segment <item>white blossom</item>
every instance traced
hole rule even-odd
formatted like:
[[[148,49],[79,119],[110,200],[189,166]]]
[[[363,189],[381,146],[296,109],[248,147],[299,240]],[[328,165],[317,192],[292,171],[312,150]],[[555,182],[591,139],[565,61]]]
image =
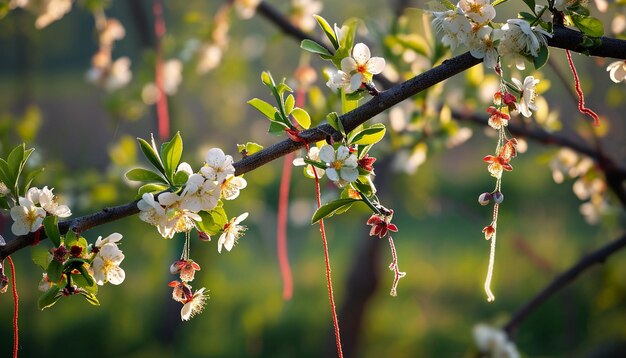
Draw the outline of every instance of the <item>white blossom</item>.
[[[212,70],[218,66],[221,62],[223,54],[222,49],[218,45],[209,43],[201,47],[198,52],[198,63],[196,68],[197,74],[204,74]]]
[[[503,331],[484,324],[478,324],[473,328],[474,339],[478,349],[483,353],[488,354],[489,357],[496,358],[519,358],[520,356],[514,343],[509,341],[505,332]]]
[[[539,49],[542,47],[547,46],[547,41],[545,36],[552,37],[552,35],[539,27],[531,27],[529,23],[521,19],[509,19],[506,24],[503,25],[501,29],[504,33],[502,40],[500,42],[500,46],[503,46],[506,51],[498,51],[502,54],[505,52],[516,52],[522,54],[527,54],[533,57],[537,57]]]
[[[110,242],[103,245],[96,255],[92,263],[92,267],[94,271],[94,279],[98,285],[102,285],[107,282],[116,285],[121,284],[125,278],[125,271],[119,267],[125,256],[115,243]]]
[[[503,34],[502,30],[498,29],[493,29],[490,27],[486,26],[479,29],[471,41],[470,52],[473,57],[478,58],[484,58],[485,65],[489,68],[494,68],[498,62],[498,52],[495,46],[495,42],[501,38]]]
[[[304,31],[311,31],[315,28],[317,23],[313,15],[318,14],[322,11],[323,5],[322,1],[312,0],[292,0],[291,7],[290,15],[290,19],[293,24],[298,27]]]
[[[490,4],[490,0],[460,0],[458,6],[462,9],[466,16],[479,25],[482,25],[490,21],[495,18],[496,14],[495,8]]]
[[[341,89],[346,93],[351,93],[355,91],[351,86],[351,80],[352,76],[350,74],[346,73],[341,70],[331,70],[327,71],[329,79],[326,83],[327,87],[334,91]]]
[[[183,204],[183,198],[174,193],[166,192],[159,195],[159,204],[165,207],[165,220],[160,223],[157,228],[163,237],[168,238],[172,238],[175,233],[188,232],[195,227],[195,221],[202,221],[201,217],[197,214],[185,208]]]
[[[351,74],[350,85],[351,92],[355,91],[360,88],[361,84],[371,82],[373,75],[381,73],[384,69],[386,64],[384,58],[378,57],[371,57],[370,49],[364,43],[357,43],[352,50],[352,57],[346,57],[341,60],[341,70],[347,74]]]
[[[246,212],[237,217],[230,220],[225,226],[223,232],[220,237],[218,241],[218,253],[221,253],[222,247],[226,248],[227,251],[231,251],[234,246],[237,242],[240,237],[245,233],[246,227],[239,224],[248,217],[248,213]]]
[[[358,177],[358,168],[357,170],[358,162],[356,156],[350,153],[349,149],[343,145],[338,148],[336,152],[332,146],[328,145],[324,145],[320,150],[319,156],[321,160],[327,163],[328,169],[326,169],[326,176],[340,186],[342,186],[349,182],[355,181]]]
[[[229,200],[234,200],[239,196],[240,190],[246,188],[247,184],[246,180],[241,176],[237,176],[229,175],[224,181],[221,185],[221,194],[224,199]]]
[[[445,45],[450,47],[453,52],[458,46],[467,43],[472,27],[471,24],[460,8],[455,9],[457,10],[450,10],[442,12],[433,12],[434,17],[432,24],[436,31],[443,33],[442,42]]]
[[[101,85],[108,91],[114,91],[123,88],[129,83],[132,78],[132,73],[130,69],[131,60],[127,57],[121,57],[109,65],[104,67],[98,66],[92,66],[88,71],[86,75],[87,82],[88,81],[95,84]]]
[[[109,243],[115,244],[121,240],[122,239],[122,235],[118,233],[113,233],[103,239],[100,235],[93,246],[99,250],[105,245]]]
[[[183,301],[184,304],[181,310],[181,319],[186,322],[197,314],[201,313],[206,303],[206,299],[209,297],[205,293],[205,288],[203,287],[195,292],[191,298],[187,300]]]
[[[610,78],[613,82],[618,83],[626,80],[626,61],[622,60],[618,61],[613,62],[607,66],[607,71],[609,72]]]
[[[55,216],[64,218],[71,216],[71,211],[67,205],[62,205],[58,204],[52,192],[53,189],[49,189],[46,185],[38,194],[38,199],[40,206],[50,214]],[[34,187],[30,189],[35,189]]]
[[[233,156],[227,155],[219,148],[212,148],[207,153],[205,157],[206,165],[201,168],[201,172],[204,177],[209,180],[216,180],[220,184],[230,175],[234,175],[235,171],[233,164]]]
[[[238,16],[244,19],[248,19],[254,16],[257,7],[262,0],[234,0],[234,7]]]
[[[314,170],[317,174],[317,177],[320,178],[325,174],[325,170],[321,168],[315,167],[309,164],[306,164],[303,158],[297,158],[293,160],[293,166],[302,166],[306,165],[305,171],[307,176],[311,178],[315,177]],[[319,155],[320,149],[316,146],[312,146],[309,150],[307,156],[309,160],[316,161],[320,161]]]
[[[528,118],[532,115],[531,109],[535,111],[538,109],[533,103],[536,95],[536,86],[540,81],[532,76],[527,76],[523,83],[519,80],[515,78],[511,78],[516,88],[520,93],[520,99],[519,103],[516,103],[516,109],[519,110],[522,115]]]
[[[181,208],[187,210],[194,212],[205,211],[210,211],[216,207],[220,198],[220,191],[218,186],[213,180],[206,180],[202,175],[196,174],[192,174],[189,179],[183,192],[181,195],[183,197],[181,205]]]
[[[24,197],[20,197],[18,201],[19,205],[12,207],[10,211],[11,217],[14,221],[12,228],[12,233],[17,236],[25,235],[31,232],[37,231],[42,223],[46,215],[46,211],[42,208],[38,207],[30,200]]]
[[[163,91],[168,95],[173,95],[177,93],[179,85],[182,81],[182,70],[183,66],[181,61],[176,59],[166,61],[163,65]]]

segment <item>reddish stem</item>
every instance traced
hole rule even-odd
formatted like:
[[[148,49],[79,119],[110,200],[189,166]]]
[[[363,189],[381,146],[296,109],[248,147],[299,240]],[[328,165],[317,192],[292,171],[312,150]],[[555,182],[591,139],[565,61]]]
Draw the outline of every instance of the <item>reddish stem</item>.
[[[163,8],[161,0],[155,0],[153,7],[153,11],[155,20],[154,26],[156,41],[155,79],[158,95],[156,106],[157,106],[158,132],[160,140],[165,140],[169,138],[169,119],[167,97],[163,89],[163,71],[162,48],[162,39],[166,31],[164,18],[163,17]]]
[[[338,357],[343,358],[343,354],[341,344],[340,332],[334,299],[331,276],[331,268],[328,250],[328,246],[323,219],[319,220],[320,231],[322,239],[325,258],[325,266],[329,299],[330,303],[337,349]],[[313,171],[315,177],[317,208],[321,208],[321,193],[318,174],[316,170]],[[308,152],[309,147],[308,144],[304,144]]]
[[[18,338],[18,319],[19,303],[19,299],[16,286],[15,269],[14,264],[10,256],[8,256],[7,259],[11,269],[12,291],[14,302],[13,328],[14,339],[13,344],[13,357],[17,358],[18,346],[19,339]]]
[[[291,270],[288,257],[287,244],[287,222],[288,204],[290,185],[291,169],[294,156],[293,152],[285,155],[280,187],[278,208],[277,229],[277,250],[279,265],[283,282],[283,300],[290,300],[293,293],[293,287]]]
[[[598,115],[592,110],[586,107],[585,108],[584,96],[583,92],[580,86],[580,81],[569,50],[566,50],[567,59],[568,59],[569,66],[573,74],[575,82],[575,89],[578,96],[578,109],[580,113],[588,115],[593,118],[594,122],[593,123],[594,126],[599,126],[600,123]]]
[[[399,271],[397,254],[392,236],[389,233],[388,238],[389,242],[392,256],[392,261],[388,268],[394,272],[394,278],[391,291],[390,292],[390,296],[397,296],[397,287],[400,279],[406,275],[406,273]]]

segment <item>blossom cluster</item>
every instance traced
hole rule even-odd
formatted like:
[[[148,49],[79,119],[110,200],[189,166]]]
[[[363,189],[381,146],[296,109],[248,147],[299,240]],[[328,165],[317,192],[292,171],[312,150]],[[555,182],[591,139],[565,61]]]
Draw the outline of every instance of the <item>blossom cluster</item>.
[[[293,161],[294,166],[301,166],[306,165],[305,170],[306,176],[312,178],[316,176],[320,178],[325,175],[339,187],[344,187],[348,184],[356,181],[360,174],[359,169],[367,173],[366,176],[373,174],[373,164],[376,159],[366,154],[360,159],[357,158],[357,145],[349,147],[344,145],[339,145],[336,150],[332,145],[325,144],[320,148],[315,146],[310,148],[307,154],[306,158],[298,158]]]
[[[8,4],[10,9],[23,8],[36,14],[37,18],[35,22],[35,26],[37,29],[41,29],[56,21],[61,19],[64,15],[70,11],[72,7],[72,0],[10,0]]]
[[[13,206],[10,211],[11,217],[14,221],[12,228],[12,233],[17,236],[25,235],[31,232],[36,232],[40,228],[43,221],[47,215],[51,215],[63,218],[71,216],[71,211],[68,206],[64,205],[58,203],[56,197],[46,185],[42,190],[35,187],[30,188],[24,197],[18,197],[18,205]]]
[[[497,329],[485,324],[477,324],[473,329],[474,340],[479,351],[489,357],[510,358],[519,358],[520,354],[517,349],[514,343],[508,339],[507,335],[504,331]]]
[[[98,33],[98,51],[92,56],[91,63],[91,68],[87,71],[86,76],[87,81],[103,87],[108,91],[114,91],[123,88],[129,83],[132,78],[132,74],[130,70],[131,60],[127,57],[121,57],[115,60],[112,59],[112,51],[115,42],[124,38],[126,34],[125,27],[116,19],[112,18],[108,18],[102,13],[95,13],[96,28]]]
[[[211,148],[205,156],[205,164],[198,173],[193,172],[191,166],[186,163],[182,163],[177,167],[177,172],[184,172],[188,177],[183,189],[178,192],[163,192],[156,196],[152,193],[144,193],[137,205],[140,211],[139,215],[140,219],[157,227],[160,234],[166,238],[172,238],[174,234],[183,232],[187,233],[197,227],[197,223],[203,221],[198,212],[209,212],[221,205],[221,199],[232,200],[238,197],[241,189],[247,186],[246,179],[235,175],[232,156],[226,155],[220,148]],[[222,233],[218,241],[218,250],[220,253],[223,246],[230,251],[245,231],[245,227],[239,224],[247,217],[247,212],[226,223],[222,228]]]
[[[326,85],[333,90],[337,90],[341,89],[346,93],[353,93],[362,87],[362,85],[370,85],[372,82],[373,75],[380,74],[384,70],[386,63],[384,58],[380,57],[372,57],[369,47],[362,43],[357,43],[352,50],[351,56],[345,57],[341,60],[341,69],[328,72],[329,79]],[[341,29],[335,25],[335,31],[338,35],[338,41],[341,42]]]
[[[462,46],[467,46],[475,58],[484,59],[485,65],[489,68],[496,68],[498,64],[500,55],[509,56],[514,59],[518,68],[523,70],[524,66],[523,57],[528,56],[537,57],[541,48],[547,45],[546,37],[552,36],[540,27],[532,26],[526,21],[522,19],[510,19],[500,27],[492,22],[496,15],[496,11],[489,0],[461,0],[453,10],[449,9],[442,11],[433,11],[434,18],[432,22],[434,28],[443,35],[442,43],[450,47],[453,51]]]
[[[40,309],[45,309],[55,304],[60,298],[65,296],[80,295],[86,298],[88,302],[94,305],[100,304],[96,297],[97,287],[108,283],[119,285],[124,281],[126,276],[125,271],[119,266],[125,257],[118,246],[123,235],[114,232],[105,238],[99,237],[94,244],[88,245],[84,238],[78,236],[72,231],[63,238],[58,246],[49,250],[44,260],[36,263],[47,268],[37,288],[44,293],[39,300]]]
[[[607,184],[602,175],[598,170],[590,158],[579,155],[571,149],[562,148],[554,157],[549,164],[552,170],[552,174],[553,178],[556,183],[562,183],[567,178],[575,178],[572,188],[574,193],[580,200],[585,201],[579,209],[586,222],[590,224],[598,224],[602,218],[611,213],[611,209]]]

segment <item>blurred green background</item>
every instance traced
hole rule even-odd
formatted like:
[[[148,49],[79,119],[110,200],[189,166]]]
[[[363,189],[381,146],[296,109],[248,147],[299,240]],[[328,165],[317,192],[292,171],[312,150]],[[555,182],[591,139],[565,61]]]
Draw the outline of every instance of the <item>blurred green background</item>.
[[[529,150],[514,160],[515,171],[504,175],[505,204],[501,206],[494,282],[495,302],[487,304],[482,287],[490,249],[481,232],[491,219],[491,209],[479,206],[475,199],[494,185],[481,160],[496,144],[480,127],[471,127],[475,133],[465,144],[448,150],[440,138],[427,139],[428,157],[413,176],[391,169],[390,158],[376,162],[382,200],[396,211],[394,219],[400,230],[395,236],[400,268],[408,274],[400,282],[397,297],[388,296],[393,274],[386,268],[391,259],[387,243],[368,236],[367,213],[362,207],[326,221],[335,293],[345,340],[357,337],[355,357],[460,357],[473,355],[472,327],[481,321],[499,326],[557,275],[584,255],[618,237],[623,232],[624,216],[618,206],[602,217],[600,225],[587,225],[579,212],[580,201],[571,190],[572,180],[556,185],[547,164],[557,149],[529,141]],[[180,304],[171,300],[169,265],[179,257],[184,238],[162,239],[154,228],[133,216],[86,232],[89,242],[115,231],[123,234],[125,281],[121,286],[106,285],[99,290],[100,307],[92,307],[78,297],[63,298],[54,308],[41,312],[37,309],[39,269],[31,263],[29,248],[14,254],[20,298],[20,355],[24,357],[51,357],[88,354],[95,357],[314,357],[335,355],[324,269],[322,245],[317,227],[307,224],[314,210],[314,183],[293,170],[288,241],[294,281],[294,297],[285,303],[276,255],[276,215],[282,158],[246,175],[248,186],[237,201],[226,203],[229,213],[250,212],[248,232],[233,251],[218,255],[215,242],[192,241],[191,255],[201,266],[193,287],[207,286],[211,297],[203,313],[188,322],[180,323]],[[114,58],[124,55],[132,58],[133,82],[119,93],[108,94],[83,80],[96,46],[92,15],[76,7],[61,20],[40,31],[33,28],[34,16],[17,10],[0,21],[0,125],[3,153],[23,139],[36,150],[35,162],[47,170],[34,184],[53,186],[77,216],[132,200],[136,189],[119,178],[133,165],[141,162],[134,139],[157,131],[154,110],[141,104],[141,85],[151,79],[154,54],[151,44],[152,18],[149,1],[114,1],[106,14],[121,20],[128,36],[115,46]],[[216,145],[235,156],[237,143],[254,141],[267,146],[279,140],[267,134],[267,123],[244,102],[253,97],[270,98],[259,82],[260,70],[271,70],[275,77],[292,76],[301,55],[297,44],[259,16],[246,21],[233,17],[230,44],[220,67],[202,77],[186,66],[179,93],[169,99],[172,130],[181,130],[186,149],[183,159],[199,168],[206,149]],[[519,328],[517,347],[526,357],[619,356],[626,354],[626,252],[613,255],[603,267],[591,269],[528,317]],[[610,83],[604,69],[608,62],[576,56],[589,106],[607,116],[608,135],[602,139],[617,163],[626,164],[624,141],[624,85]],[[220,2],[165,2],[167,33],[164,46],[166,60],[183,51],[187,39],[201,35]],[[323,13],[332,24],[354,16],[365,19],[371,34],[358,37],[369,41],[373,54],[380,53],[377,34],[386,32],[393,17],[394,2],[326,2]],[[546,96],[551,108],[559,108],[565,136],[586,127],[573,102],[549,68],[544,74],[553,84]],[[10,293],[0,296],[0,356],[10,356],[12,300]],[[480,83],[461,74],[442,90],[447,94],[462,87],[468,109],[483,113],[484,105],[469,93],[478,93]],[[389,140],[372,153],[381,159],[396,150]],[[362,321],[342,316],[344,310],[355,309],[363,303]],[[10,218],[2,216],[0,233],[11,241]],[[326,201],[338,195],[332,185],[322,186]],[[375,285],[372,296],[363,293],[355,282]],[[552,51],[558,64],[565,65],[563,51]],[[133,5],[144,12],[145,20],[139,19]],[[326,93],[320,74],[317,84]],[[387,122],[387,113],[375,119]],[[282,11],[287,5],[274,1]],[[314,59],[313,67],[325,65]]]

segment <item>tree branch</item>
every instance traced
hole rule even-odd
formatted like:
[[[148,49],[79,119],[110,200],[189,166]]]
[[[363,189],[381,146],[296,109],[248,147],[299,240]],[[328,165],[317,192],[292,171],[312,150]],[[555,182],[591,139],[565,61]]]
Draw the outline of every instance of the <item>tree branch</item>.
[[[520,323],[538,307],[553,295],[573,281],[583,272],[594,265],[604,263],[609,256],[618,251],[626,245],[626,234],[598,250],[584,257],[575,265],[555,278],[548,286],[514,314],[510,321],[503,327],[504,331],[510,336],[514,335]]]

